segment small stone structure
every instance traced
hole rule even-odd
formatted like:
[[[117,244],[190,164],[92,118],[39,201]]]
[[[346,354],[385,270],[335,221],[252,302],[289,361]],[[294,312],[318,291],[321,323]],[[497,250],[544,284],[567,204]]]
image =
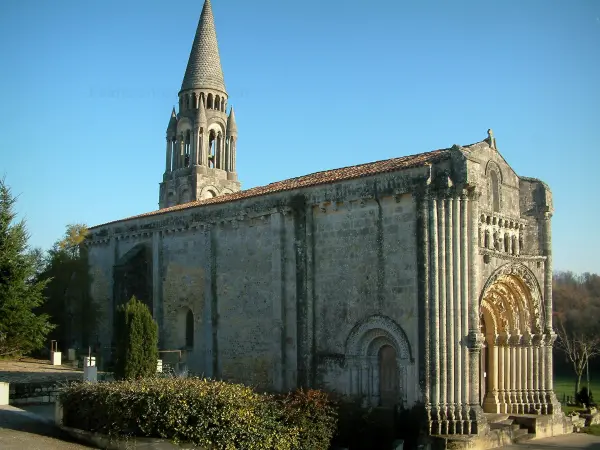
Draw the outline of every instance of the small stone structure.
[[[544,434],[563,433],[565,420],[553,391],[552,267],[551,222],[553,210],[551,189],[542,181],[517,175],[500,153],[492,130],[482,142],[316,173],[241,191],[235,169],[237,129],[233,112],[224,113],[228,98],[223,80],[210,1],[206,0],[179,95],[179,113],[173,110],[167,129],[166,166],[159,192],[160,210],[90,228],[88,243],[92,298],[100,308],[98,336],[106,348],[112,340],[115,307],[134,295],[147,303],[159,325],[160,348],[180,349],[190,372],[279,391],[308,386],[361,397],[367,405],[388,408],[425,403],[431,435],[484,435],[490,430],[484,412],[515,415],[540,414]]]
[[[9,396],[10,384],[5,382],[0,382],[0,406],[3,405],[8,405],[9,403]]]

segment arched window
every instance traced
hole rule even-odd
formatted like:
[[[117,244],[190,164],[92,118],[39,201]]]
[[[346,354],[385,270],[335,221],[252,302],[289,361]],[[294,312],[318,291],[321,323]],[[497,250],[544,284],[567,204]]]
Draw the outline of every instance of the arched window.
[[[217,96],[215,96],[214,109],[216,110],[220,110],[220,98],[217,94]]]
[[[211,130],[209,136],[209,141],[208,164],[209,168],[215,168],[216,152],[216,136],[214,130]]]
[[[498,175],[495,170],[490,173],[491,183],[491,192],[492,208],[494,212],[499,212],[500,208],[500,204],[499,194],[500,196],[499,188],[500,190]]]
[[[185,142],[184,152],[185,156],[184,167],[188,167],[189,166],[191,161],[190,162],[191,151],[190,153],[191,147],[191,135],[189,129],[186,133]]]
[[[186,315],[186,332],[185,337],[186,347],[189,348],[193,348],[194,344],[194,319],[193,314],[191,310],[188,310],[187,314]]]
[[[209,93],[207,99],[207,106],[206,104],[207,109],[212,109],[213,107],[213,95]]]

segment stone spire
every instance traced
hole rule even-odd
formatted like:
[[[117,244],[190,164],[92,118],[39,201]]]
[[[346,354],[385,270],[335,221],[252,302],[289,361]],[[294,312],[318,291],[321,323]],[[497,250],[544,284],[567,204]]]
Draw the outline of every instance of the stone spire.
[[[192,89],[213,89],[225,92],[225,86],[223,74],[221,66],[213,15],[210,0],[205,0],[195,36],[181,88],[181,91]]]
[[[168,124],[167,131],[175,131],[177,126],[177,117],[176,112],[174,107],[173,107],[169,122]]]
[[[235,120],[235,116],[233,107],[231,107],[229,116],[227,122],[227,135],[237,135],[237,128]]]
[[[198,112],[195,119],[195,123],[202,127],[206,127],[207,123],[207,118],[205,110],[205,107],[203,99],[200,99],[198,107]]]

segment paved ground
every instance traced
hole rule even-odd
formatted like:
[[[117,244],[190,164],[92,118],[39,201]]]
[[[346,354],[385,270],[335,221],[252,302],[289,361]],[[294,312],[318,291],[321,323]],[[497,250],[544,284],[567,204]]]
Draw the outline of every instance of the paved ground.
[[[0,360],[0,381],[4,382],[15,383],[40,382],[57,381],[82,378],[82,370],[80,370],[68,365],[54,366],[47,360],[38,360],[30,358],[24,358],[20,360]]]
[[[538,450],[600,450],[600,437],[581,433],[575,433],[557,437],[532,440],[521,444],[503,447],[502,450],[523,450],[527,449]]]
[[[21,409],[10,406],[0,406],[0,449],[5,450],[83,450],[93,448],[87,446],[74,443],[72,439],[57,428],[49,421],[38,415]]]

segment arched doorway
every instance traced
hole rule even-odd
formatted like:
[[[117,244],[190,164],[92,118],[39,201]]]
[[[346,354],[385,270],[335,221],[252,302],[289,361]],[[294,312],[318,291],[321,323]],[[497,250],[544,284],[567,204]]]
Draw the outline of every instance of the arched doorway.
[[[480,305],[480,329],[485,338],[484,347],[481,352],[480,395],[484,412],[495,413],[522,414],[531,413],[541,410],[545,399],[540,383],[542,372],[544,354],[534,345],[542,339],[542,322],[539,292],[539,287],[523,279],[524,268],[515,269],[505,268],[492,275],[483,292]]]
[[[399,395],[398,389],[399,379],[399,374],[396,356],[396,350],[390,345],[384,345],[379,350],[378,354],[379,376],[379,389],[380,405],[384,407],[392,407],[397,403]]]
[[[412,405],[416,400],[415,392],[409,388],[415,381],[414,364],[409,343],[405,333],[401,327],[386,316],[374,315],[359,323],[351,330],[345,345],[345,362],[347,381],[346,395],[362,397],[364,406],[379,407],[392,407],[398,405]]]

